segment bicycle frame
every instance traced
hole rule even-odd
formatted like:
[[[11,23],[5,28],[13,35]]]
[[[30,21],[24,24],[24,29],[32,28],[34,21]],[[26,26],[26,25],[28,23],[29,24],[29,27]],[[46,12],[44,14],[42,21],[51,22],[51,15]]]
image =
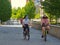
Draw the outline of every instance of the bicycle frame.
[[[45,27],[44,36],[44,41],[47,41],[47,31]]]
[[[29,30],[25,30],[24,36],[25,40],[27,35],[28,37],[28,41],[30,39],[30,35],[28,31]]]

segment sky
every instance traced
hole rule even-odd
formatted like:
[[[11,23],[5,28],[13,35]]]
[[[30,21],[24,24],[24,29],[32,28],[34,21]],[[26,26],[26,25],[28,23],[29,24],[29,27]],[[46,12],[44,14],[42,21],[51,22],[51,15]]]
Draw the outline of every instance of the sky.
[[[21,7],[21,8],[25,6],[26,2],[26,0],[11,0],[11,4],[12,8],[16,8]]]

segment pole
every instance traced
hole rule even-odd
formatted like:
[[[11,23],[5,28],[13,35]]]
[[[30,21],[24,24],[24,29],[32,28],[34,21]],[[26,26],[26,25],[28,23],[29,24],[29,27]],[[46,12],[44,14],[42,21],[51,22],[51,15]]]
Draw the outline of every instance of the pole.
[[[44,14],[43,7],[41,3],[45,0],[40,0],[40,12],[41,18]]]

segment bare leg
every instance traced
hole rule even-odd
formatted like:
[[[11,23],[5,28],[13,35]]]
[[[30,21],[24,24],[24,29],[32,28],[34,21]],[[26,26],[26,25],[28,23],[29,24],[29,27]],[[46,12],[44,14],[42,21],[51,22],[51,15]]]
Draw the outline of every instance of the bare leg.
[[[45,27],[42,27],[42,39],[44,36]]]

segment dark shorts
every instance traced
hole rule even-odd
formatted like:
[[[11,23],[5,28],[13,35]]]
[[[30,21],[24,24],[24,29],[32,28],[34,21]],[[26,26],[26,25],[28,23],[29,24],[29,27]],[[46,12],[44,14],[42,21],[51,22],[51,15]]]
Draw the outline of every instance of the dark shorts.
[[[23,31],[27,30],[29,33],[29,28],[28,24],[23,24],[26,26],[23,26]]]
[[[51,27],[49,26],[51,25],[47,24],[48,25],[42,24],[41,28],[44,27],[45,27],[46,31],[47,30],[51,29],[47,27],[47,26]]]
[[[45,25],[43,22],[42,27],[46,27],[50,25],[49,24]]]

